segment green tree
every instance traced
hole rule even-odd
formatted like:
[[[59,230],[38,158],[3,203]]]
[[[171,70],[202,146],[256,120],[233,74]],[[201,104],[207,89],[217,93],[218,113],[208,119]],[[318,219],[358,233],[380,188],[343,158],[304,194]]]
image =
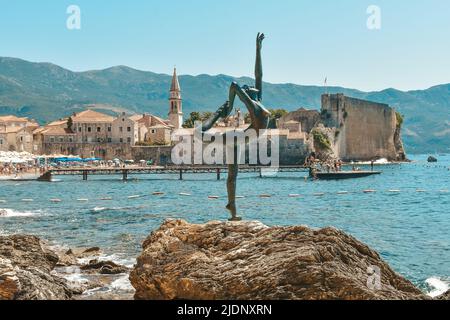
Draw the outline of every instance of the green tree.
[[[194,125],[196,121],[204,121],[211,117],[212,113],[213,112],[201,112],[203,113],[197,112],[191,112],[189,116],[185,121],[183,125],[184,128],[194,128]]]
[[[72,131],[73,123],[72,117],[69,117],[67,123],[67,127],[70,131],[71,129]]]
[[[401,128],[403,124],[404,120],[404,116],[400,113],[397,111],[396,110],[396,114],[397,126],[399,128]]]
[[[284,109],[269,109],[269,110],[271,114],[269,121],[269,128],[271,129],[275,129],[277,120],[279,119],[288,113],[288,111]],[[251,118],[249,113],[245,113],[244,118],[245,123],[251,123]]]
[[[269,110],[271,113],[269,124],[269,128],[271,129],[275,129],[277,126],[277,120],[284,116],[284,115],[288,114],[288,111],[284,109],[269,109]]]

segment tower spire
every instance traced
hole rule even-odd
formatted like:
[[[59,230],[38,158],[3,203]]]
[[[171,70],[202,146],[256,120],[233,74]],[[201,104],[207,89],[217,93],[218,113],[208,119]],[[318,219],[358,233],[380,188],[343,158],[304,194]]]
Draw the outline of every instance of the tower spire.
[[[181,91],[180,89],[179,80],[178,82],[177,70],[175,66],[174,69],[173,76],[172,78],[171,89],[170,91],[172,92],[177,91]]]
[[[176,68],[175,66],[174,70],[170,89],[169,108],[169,120],[171,125],[176,129],[181,129],[183,121],[182,104],[181,91]]]

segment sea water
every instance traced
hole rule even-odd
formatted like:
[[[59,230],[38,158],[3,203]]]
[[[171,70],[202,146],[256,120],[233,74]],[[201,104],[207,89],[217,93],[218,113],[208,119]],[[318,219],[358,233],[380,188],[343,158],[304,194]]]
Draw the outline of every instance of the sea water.
[[[260,178],[258,173],[239,174],[237,201],[240,215],[245,219],[258,220],[268,225],[307,225],[314,228],[334,226],[354,236],[379,252],[383,259],[389,263],[395,271],[407,278],[431,295],[436,295],[449,288],[450,271],[450,156],[440,156],[437,164],[426,163],[426,156],[413,156],[414,163],[376,166],[383,174],[366,178],[337,181],[306,181],[307,172],[291,173],[280,173],[274,176]],[[25,233],[37,235],[56,245],[70,247],[83,247],[100,246],[109,258],[131,266],[140,251],[142,241],[167,218],[179,218],[195,223],[227,219],[225,175],[217,182],[215,173],[207,174],[184,174],[184,180],[179,182],[178,175],[131,175],[126,183],[119,176],[90,176],[87,182],[82,181],[81,176],[57,176],[55,182],[0,182],[0,234]],[[364,193],[368,188],[377,192]]]

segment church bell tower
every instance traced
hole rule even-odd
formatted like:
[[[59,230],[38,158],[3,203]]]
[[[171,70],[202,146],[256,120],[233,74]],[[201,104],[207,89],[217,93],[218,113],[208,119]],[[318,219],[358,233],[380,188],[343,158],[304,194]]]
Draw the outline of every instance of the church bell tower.
[[[170,91],[169,106],[169,121],[172,126],[176,129],[182,128],[183,120],[182,106],[181,91],[178,79],[176,68],[174,70]]]

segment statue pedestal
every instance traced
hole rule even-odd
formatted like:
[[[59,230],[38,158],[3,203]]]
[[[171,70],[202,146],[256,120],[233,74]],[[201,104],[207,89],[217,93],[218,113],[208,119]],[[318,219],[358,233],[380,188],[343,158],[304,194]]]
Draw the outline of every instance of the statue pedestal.
[[[234,221],[232,222],[242,221],[242,218],[240,217],[233,217],[228,220],[229,221]]]

